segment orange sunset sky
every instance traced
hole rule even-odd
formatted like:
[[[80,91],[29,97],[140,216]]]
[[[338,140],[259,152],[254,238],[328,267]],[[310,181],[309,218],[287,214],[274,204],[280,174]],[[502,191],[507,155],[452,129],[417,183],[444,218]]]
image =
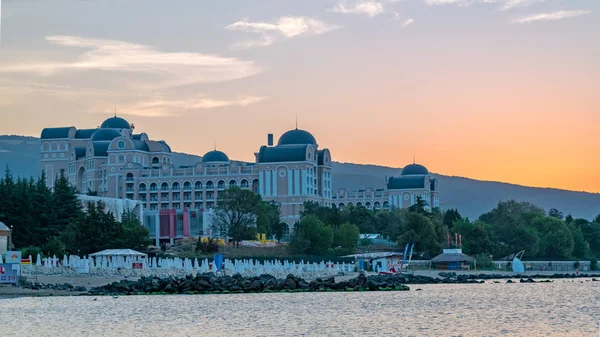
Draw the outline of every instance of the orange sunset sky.
[[[39,136],[42,128],[56,126],[95,127],[116,111],[153,139],[165,139],[175,151],[202,155],[215,144],[232,158],[250,161],[271,132],[277,137],[295,125],[314,134],[320,146],[329,148],[335,161],[401,167],[415,159],[435,173],[541,187],[600,192],[600,2],[588,0],[416,0],[198,1],[118,0],[58,2],[3,0],[0,51],[0,133]]]

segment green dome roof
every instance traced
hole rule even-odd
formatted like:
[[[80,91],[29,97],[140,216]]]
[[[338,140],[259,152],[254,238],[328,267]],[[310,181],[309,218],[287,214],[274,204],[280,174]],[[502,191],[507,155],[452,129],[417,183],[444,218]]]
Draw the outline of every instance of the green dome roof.
[[[119,130],[115,129],[99,129],[92,135],[91,140],[94,141],[111,141],[116,138],[122,136],[121,132]]]
[[[429,173],[428,169],[422,165],[418,164],[410,164],[403,168],[401,174],[402,176],[411,175],[428,175]]]
[[[131,124],[124,119],[116,116],[107,119],[102,123],[100,127],[103,128],[124,129],[131,129]]]
[[[206,163],[209,162],[229,162],[229,158],[228,157],[224,152],[216,150],[215,150],[207,152],[203,157],[202,155],[202,162]]]
[[[306,144],[317,145],[315,137],[311,134],[305,130],[295,129],[296,130],[291,130],[284,133],[279,139],[277,145],[304,145]]]

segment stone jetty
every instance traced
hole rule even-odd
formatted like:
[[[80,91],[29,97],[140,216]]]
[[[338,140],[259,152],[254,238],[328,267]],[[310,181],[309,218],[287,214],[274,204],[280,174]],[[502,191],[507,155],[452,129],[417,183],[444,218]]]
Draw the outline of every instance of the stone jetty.
[[[199,294],[234,293],[291,292],[326,291],[406,291],[410,288],[402,283],[401,278],[396,275],[383,276],[379,275],[366,277],[363,273],[355,278],[346,281],[336,282],[334,277],[318,278],[309,282],[291,274],[284,279],[278,279],[271,275],[265,274],[253,277],[245,277],[240,274],[236,274],[232,276],[216,276],[210,273],[196,275],[195,277],[190,275],[180,278],[143,277],[136,281],[124,280],[100,287],[93,288],[89,291],[89,295],[130,295],[153,294]]]

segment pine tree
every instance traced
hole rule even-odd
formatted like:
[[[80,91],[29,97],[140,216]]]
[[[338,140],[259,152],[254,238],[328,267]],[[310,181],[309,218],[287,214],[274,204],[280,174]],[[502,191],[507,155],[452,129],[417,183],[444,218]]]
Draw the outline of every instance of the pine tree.
[[[83,217],[83,214],[80,202],[77,195],[76,189],[70,185],[67,179],[62,171],[55,184],[51,199],[51,206],[49,220],[50,220],[46,230],[46,235],[47,237],[60,235],[61,232],[67,229],[70,225],[79,223]]]

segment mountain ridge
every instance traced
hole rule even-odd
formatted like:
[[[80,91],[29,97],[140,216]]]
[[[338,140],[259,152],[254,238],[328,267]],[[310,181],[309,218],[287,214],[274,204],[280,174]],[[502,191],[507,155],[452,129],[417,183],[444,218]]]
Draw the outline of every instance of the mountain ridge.
[[[567,214],[588,219],[594,218],[600,211],[600,193],[576,191],[545,187],[532,187],[504,182],[489,181],[457,176],[449,176],[436,173],[432,173],[439,181],[441,208],[457,208],[460,213],[471,218],[476,218],[481,214],[490,210],[496,206],[499,201],[513,199],[520,201],[528,201],[545,209],[556,208]],[[27,177],[40,175],[40,147],[39,138],[27,136],[9,135],[0,135],[0,163],[2,167],[8,165],[15,176]],[[402,169],[379,165],[369,164],[357,164],[345,162],[332,162],[333,177],[332,181],[333,189],[345,188],[350,190],[370,187],[375,188],[383,188],[385,183],[385,177],[399,174]],[[172,161],[176,166],[192,165],[201,158],[197,155],[174,152]]]

